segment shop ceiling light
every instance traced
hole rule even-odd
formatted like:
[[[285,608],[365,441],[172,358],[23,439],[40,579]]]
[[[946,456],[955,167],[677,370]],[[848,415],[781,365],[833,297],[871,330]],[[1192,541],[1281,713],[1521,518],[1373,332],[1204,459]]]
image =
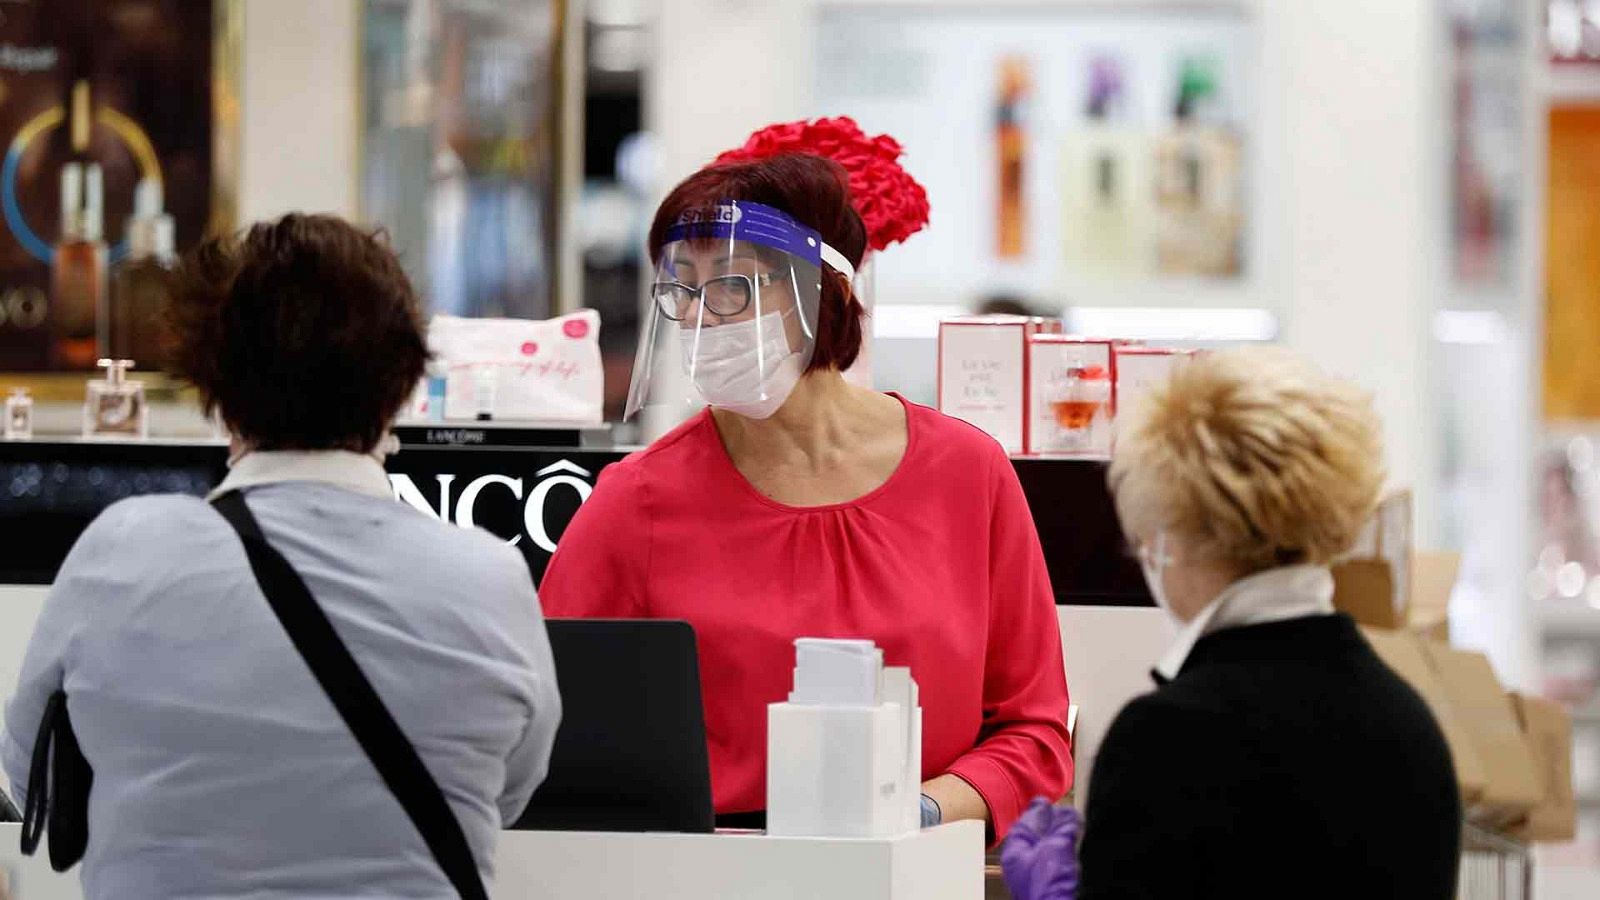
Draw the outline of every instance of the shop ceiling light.
[[[1069,333],[1151,341],[1217,343],[1273,341],[1278,335],[1278,318],[1269,310],[1252,308],[1165,308],[1073,307],[1067,313],[1065,319]]]
[[[1436,340],[1442,343],[1468,345],[1492,345],[1502,343],[1509,336],[1509,328],[1503,315],[1495,311],[1471,310],[1441,310],[1434,315],[1433,333]]]
[[[937,339],[939,330],[939,324],[942,319],[969,314],[969,310],[957,304],[883,304],[876,305],[871,315],[872,330],[875,337],[882,339]]]

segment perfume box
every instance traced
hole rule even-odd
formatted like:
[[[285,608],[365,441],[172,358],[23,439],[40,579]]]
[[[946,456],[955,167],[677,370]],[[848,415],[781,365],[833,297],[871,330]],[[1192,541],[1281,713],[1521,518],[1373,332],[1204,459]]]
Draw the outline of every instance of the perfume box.
[[[1176,366],[1195,355],[1196,351],[1124,345],[1119,345],[1115,351],[1115,413],[1131,411],[1154,389],[1166,381]]]
[[[968,422],[994,437],[1010,453],[1023,453],[1026,447],[1028,339],[1035,335],[1061,332],[1061,321],[1034,317],[996,315],[961,317],[942,320],[939,332],[938,407],[944,413]]]
[[[1116,341],[1041,333],[1030,337],[1028,348],[1028,414],[1026,453],[1038,455],[1104,459],[1110,457],[1116,396]]]

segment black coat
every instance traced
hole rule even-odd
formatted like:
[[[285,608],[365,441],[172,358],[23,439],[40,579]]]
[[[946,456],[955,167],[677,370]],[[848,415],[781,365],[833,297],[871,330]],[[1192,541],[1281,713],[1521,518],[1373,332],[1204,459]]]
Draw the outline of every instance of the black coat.
[[[1454,897],[1461,833],[1461,807],[1448,746],[1423,700],[1376,656],[1349,617],[1314,616],[1218,631],[1198,641],[1175,680],[1130,703],[1116,718],[1094,763],[1083,846],[1080,899],[1239,897],[1444,900]]]

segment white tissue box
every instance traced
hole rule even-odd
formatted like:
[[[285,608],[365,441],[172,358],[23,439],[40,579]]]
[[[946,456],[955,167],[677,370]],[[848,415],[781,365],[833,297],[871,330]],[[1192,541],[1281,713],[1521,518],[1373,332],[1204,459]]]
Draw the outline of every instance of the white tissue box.
[[[779,703],[769,705],[767,811],[767,831],[772,836],[878,838],[898,836],[907,832],[904,775],[907,756],[907,722],[900,703],[855,707]]]

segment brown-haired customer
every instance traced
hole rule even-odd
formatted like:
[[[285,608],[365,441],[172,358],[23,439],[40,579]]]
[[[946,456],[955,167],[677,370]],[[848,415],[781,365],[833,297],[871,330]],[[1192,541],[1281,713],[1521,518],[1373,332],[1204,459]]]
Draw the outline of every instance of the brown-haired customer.
[[[1444,900],[1453,896],[1462,815],[1448,749],[1427,707],[1371,650],[1351,620],[1333,611],[1330,562],[1349,548],[1377,502],[1384,477],[1379,423],[1367,396],[1348,383],[1324,375],[1285,351],[1256,349],[1202,356],[1180,367],[1122,426],[1110,478],[1120,516],[1159,604],[1181,624],[1180,638],[1157,667],[1158,690],[1131,702],[1116,718],[1096,758],[1088,801],[1080,898],[1383,897]]]
[[[487,877],[499,829],[517,818],[543,776],[561,711],[550,651],[528,568],[520,555],[486,533],[451,527],[395,502],[378,454],[387,428],[423,371],[426,352],[417,300],[391,249],[373,235],[332,217],[294,215],[204,244],[179,264],[170,304],[176,373],[189,379],[235,435],[231,469],[217,495],[242,494],[267,541],[295,569],[446,797],[478,870]],[[451,882],[286,635],[253,574],[243,543],[218,510],[194,496],[136,497],[110,506],[81,536],[59,573],[33,636],[0,742],[5,771],[19,795],[27,783],[34,740],[48,698],[64,689],[76,734],[94,773],[82,883],[89,898],[285,896],[453,896]]]

